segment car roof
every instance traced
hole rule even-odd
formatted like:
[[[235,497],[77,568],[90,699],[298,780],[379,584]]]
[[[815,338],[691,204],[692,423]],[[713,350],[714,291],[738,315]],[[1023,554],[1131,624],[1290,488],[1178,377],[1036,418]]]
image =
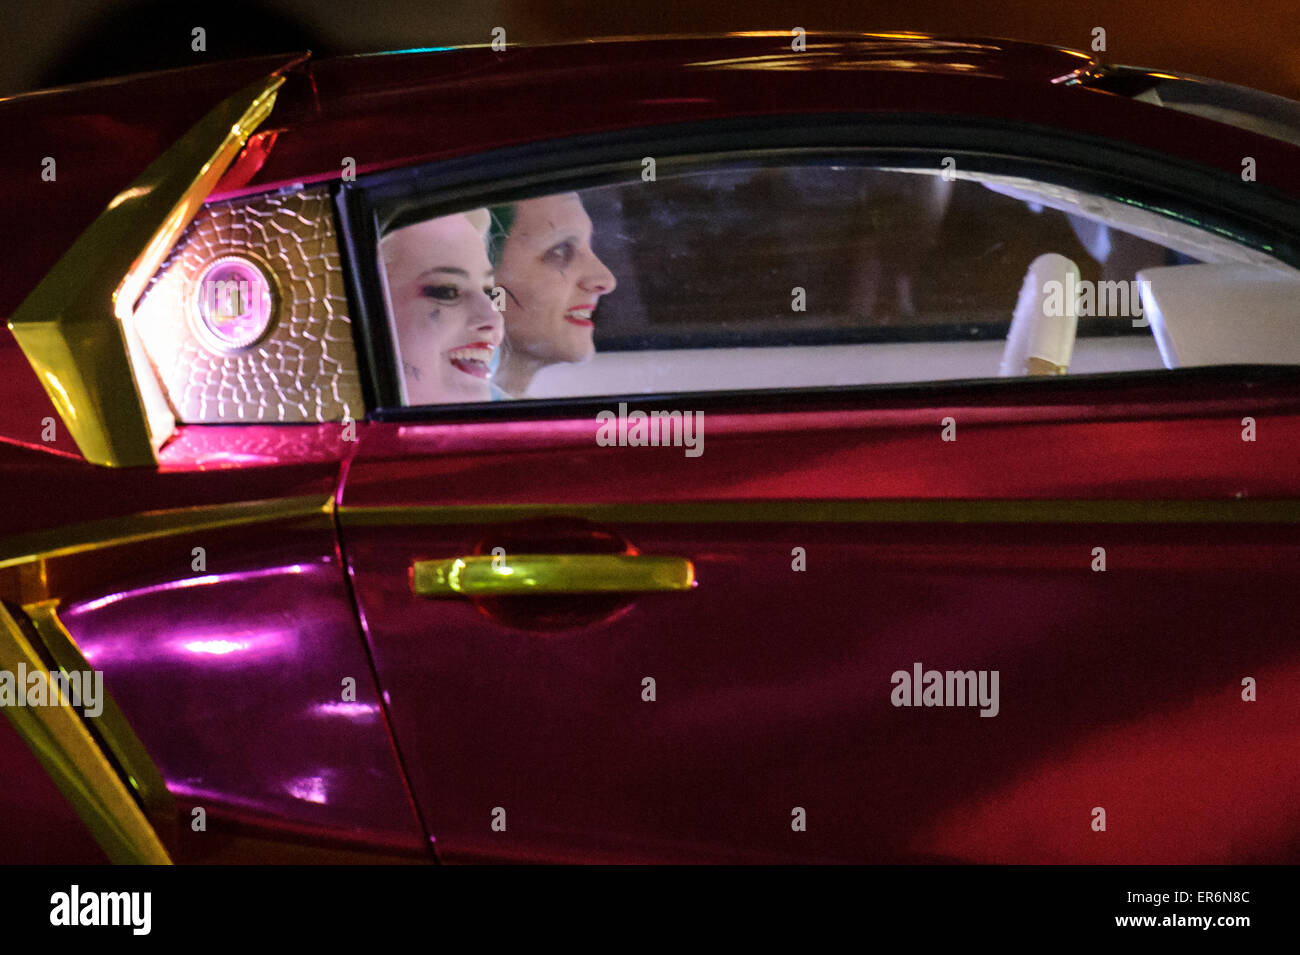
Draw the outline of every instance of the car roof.
[[[146,165],[227,94],[276,70],[287,77],[263,131],[264,162],[249,164],[246,178],[217,189],[228,195],[340,178],[344,159],[353,159],[359,174],[546,140],[654,126],[714,122],[721,118],[848,113],[979,117],[1001,122],[1062,128],[1227,170],[1239,170],[1242,154],[1259,157],[1259,183],[1298,196],[1295,180],[1281,172],[1295,167],[1297,147],[1097,89],[1081,90],[1059,81],[1097,65],[1086,53],[1013,40],[939,37],[913,33],[807,33],[805,51],[794,51],[789,30],[706,36],[617,39],[493,50],[488,46],[347,56],[315,61],[302,54],[287,54],[91,83],[0,100],[9,147],[0,156],[0,224],[16,280],[0,288],[0,315],[8,315],[75,238]],[[58,185],[40,181],[43,158],[58,160]],[[1217,127],[1233,136],[1206,135]]]
[[[1092,65],[1056,82],[1077,83],[1088,88],[1117,93],[1139,100],[1209,118],[1215,121],[1300,145],[1300,103],[1274,94],[1205,77],[1144,67]]]

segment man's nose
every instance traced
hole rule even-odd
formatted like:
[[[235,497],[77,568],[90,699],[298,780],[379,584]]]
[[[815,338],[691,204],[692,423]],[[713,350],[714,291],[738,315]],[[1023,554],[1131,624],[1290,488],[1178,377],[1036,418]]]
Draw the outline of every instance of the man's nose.
[[[586,275],[579,284],[584,290],[599,294],[606,294],[614,290],[617,283],[613,273],[592,253],[590,267]]]

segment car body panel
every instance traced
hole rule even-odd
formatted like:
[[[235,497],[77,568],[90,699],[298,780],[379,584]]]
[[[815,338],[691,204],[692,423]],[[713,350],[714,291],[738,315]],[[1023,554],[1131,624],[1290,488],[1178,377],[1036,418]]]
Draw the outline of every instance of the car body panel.
[[[173,565],[189,553],[183,539],[124,549],[123,560],[131,569],[116,576],[107,595],[65,597],[62,619],[89,661],[100,671],[169,783],[184,819],[192,807],[274,829],[277,821],[312,830],[316,841],[350,842],[415,854],[424,850],[388,734],[383,713],[334,550],[334,532],[327,513],[315,518],[205,532],[200,535],[209,556],[205,573],[177,579]],[[355,681],[355,692],[346,694],[346,680]]]
[[[163,774],[181,809],[180,861],[210,858],[238,831],[248,840],[244,853],[279,854],[278,841],[338,848],[363,848],[399,859],[429,859],[427,844],[412,808],[338,557],[332,510],[342,443],[337,426],[318,426],[331,434],[332,460],[316,449],[317,463],[242,468],[229,463],[241,444],[228,428],[218,458],[200,443],[179,443],[171,453],[186,466],[174,471],[104,469],[70,458],[0,444],[9,491],[52,505],[5,511],[5,550],[0,555],[0,596],[17,606],[55,595],[67,630],[114,697]],[[280,449],[310,448],[309,433],[286,445],[284,431],[271,441],[254,426],[241,446],[264,464]],[[196,806],[223,823],[224,839],[194,839],[187,825]],[[50,534],[51,509],[62,527]]]
[[[597,448],[592,419],[465,425],[377,424],[367,429],[342,491],[341,532],[367,634],[422,813],[445,861],[787,861],[1133,863],[1285,861],[1296,858],[1289,798],[1297,783],[1294,721],[1284,713],[1298,685],[1295,645],[1276,600],[1294,587],[1297,507],[1287,496],[1297,472],[1300,411],[1292,386],[1262,387],[1249,400],[1271,432],[1268,449],[1241,442],[1240,386],[1209,387],[1195,397],[1148,402],[1104,387],[1080,388],[1069,402],[990,398],[981,405],[871,402],[756,415],[707,413],[707,454],[690,459],[678,448]],[[646,554],[688,556],[699,583],[692,593],[631,595],[614,611],[579,618],[557,632],[535,628],[529,596],[489,604],[416,597],[408,580],[413,561],[486,553],[544,517],[578,537],[586,530],[612,533]],[[995,720],[968,709],[908,711],[889,706],[892,672],[924,667],[1000,670],[1004,695]],[[1233,739],[1257,740],[1271,771],[1239,773]],[[1280,696],[1254,706],[1238,700],[1240,679],[1261,672]],[[1089,812],[1100,804],[1116,819],[1107,838],[1089,840]],[[957,442],[939,440],[942,419],[960,421]],[[1106,574],[1090,571],[1098,545],[1111,555]],[[793,808],[807,811],[807,832],[791,831]],[[806,549],[807,571],[793,571],[793,548]],[[656,679],[657,700],[642,700],[643,678]],[[495,809],[506,809],[506,831],[489,826]],[[1161,728],[1172,726],[1178,747],[1162,747]],[[1238,805],[1259,806],[1260,815],[1232,816]]]

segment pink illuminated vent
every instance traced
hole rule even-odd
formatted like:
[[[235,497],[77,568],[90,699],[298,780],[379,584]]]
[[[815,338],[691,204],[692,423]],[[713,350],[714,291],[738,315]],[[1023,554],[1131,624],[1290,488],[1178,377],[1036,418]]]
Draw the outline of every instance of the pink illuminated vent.
[[[214,346],[223,350],[236,351],[250,347],[265,335],[269,328],[274,314],[273,299],[270,282],[260,267],[250,259],[240,256],[225,256],[210,264],[204,271],[196,287],[195,309],[201,334]]]

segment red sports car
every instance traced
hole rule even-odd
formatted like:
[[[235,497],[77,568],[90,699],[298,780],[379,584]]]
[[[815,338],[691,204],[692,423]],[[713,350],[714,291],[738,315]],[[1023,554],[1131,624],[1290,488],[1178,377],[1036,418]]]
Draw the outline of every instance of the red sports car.
[[[1294,601],[1300,574],[1300,104],[1206,79],[1105,64],[1071,51],[1001,40],[790,33],[423,51],[327,60],[264,58],[78,86],[0,100],[0,221],[8,263],[0,290],[0,481],[0,860],[10,862],[443,861],[1296,863],[1300,858],[1300,660]]]

